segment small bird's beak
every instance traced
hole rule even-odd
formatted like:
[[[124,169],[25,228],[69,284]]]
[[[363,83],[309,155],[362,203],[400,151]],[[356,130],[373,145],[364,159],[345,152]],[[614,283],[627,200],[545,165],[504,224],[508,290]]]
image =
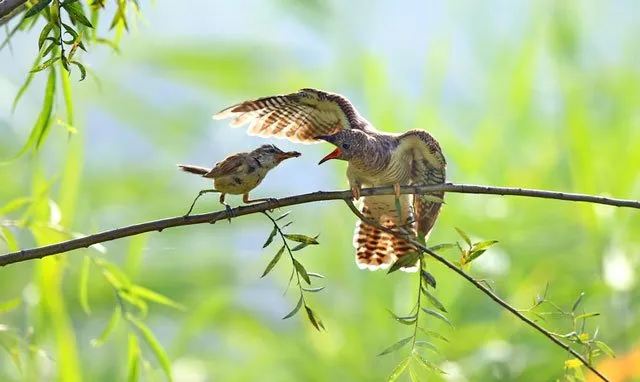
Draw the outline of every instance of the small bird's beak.
[[[277,153],[274,155],[277,161],[282,161],[286,159],[293,158],[301,156],[301,153],[294,151],[290,151],[292,152]]]
[[[341,149],[337,148],[336,149],[327,155],[323,158],[322,158],[318,164],[319,165],[331,159],[339,159],[342,155]]]

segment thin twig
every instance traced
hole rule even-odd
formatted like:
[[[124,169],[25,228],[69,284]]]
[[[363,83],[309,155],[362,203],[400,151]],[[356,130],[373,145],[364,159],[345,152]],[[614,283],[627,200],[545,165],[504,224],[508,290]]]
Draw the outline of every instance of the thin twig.
[[[27,249],[0,255],[0,266],[16,263],[62,253],[81,248],[86,248],[95,244],[154,231],[161,231],[167,228],[196,224],[211,223],[228,218],[227,210],[204,214],[167,218],[123,227],[94,234],[79,238],[45,246]],[[401,186],[401,194],[425,194],[437,191],[460,193],[509,195],[592,203],[640,209],[640,201],[619,199],[588,195],[529,189],[467,185],[458,185],[446,183],[441,185],[419,186]],[[235,217],[257,213],[276,208],[328,200],[346,200],[353,196],[349,190],[328,192],[321,191],[288,197],[277,200],[237,207],[232,210]],[[368,188],[361,191],[361,196],[384,195],[391,195],[395,194],[392,187],[382,187],[378,188]]]
[[[401,232],[395,231],[383,226],[380,224],[365,217],[356,207],[350,199],[345,199],[346,204],[355,215],[363,222],[376,228],[408,242],[420,250],[426,253],[468,281],[501,306],[521,320],[542,334],[554,343],[568,352],[604,381],[609,382],[606,376],[605,376],[593,366],[581,355],[574,350],[568,345],[556,338],[553,334],[522,314],[514,307],[505,301],[479,282],[449,261],[415,240],[411,237]]]

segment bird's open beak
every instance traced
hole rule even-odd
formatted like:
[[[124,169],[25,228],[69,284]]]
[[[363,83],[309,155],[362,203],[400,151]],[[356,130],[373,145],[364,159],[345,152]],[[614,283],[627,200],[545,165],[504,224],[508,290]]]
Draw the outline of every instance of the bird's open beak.
[[[339,159],[342,155],[341,149],[337,148],[336,149],[327,155],[323,158],[322,158],[318,164],[319,165],[331,159]]]
[[[290,151],[292,152],[276,153],[275,156],[276,160],[281,161],[285,160],[286,159],[293,158],[301,156],[301,153],[294,151]]]

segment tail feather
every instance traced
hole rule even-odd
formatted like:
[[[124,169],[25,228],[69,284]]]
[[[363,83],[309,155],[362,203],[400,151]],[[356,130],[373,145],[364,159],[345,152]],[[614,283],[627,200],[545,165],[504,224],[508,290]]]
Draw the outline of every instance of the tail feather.
[[[182,171],[198,175],[204,176],[209,173],[211,169],[203,167],[191,165],[186,165],[178,164],[177,167]]]
[[[354,246],[356,249],[356,263],[359,268],[372,270],[385,269],[389,268],[397,259],[414,251],[416,249],[405,241],[362,222],[359,220],[356,224],[356,228],[354,238]],[[398,228],[393,220],[389,219],[381,224],[385,227],[394,230],[398,230]],[[368,219],[373,219],[371,213],[367,207],[364,205],[361,209],[362,215]],[[408,272],[413,272],[417,270],[417,266],[401,268],[401,269]],[[411,233],[415,235],[415,229],[411,228]]]

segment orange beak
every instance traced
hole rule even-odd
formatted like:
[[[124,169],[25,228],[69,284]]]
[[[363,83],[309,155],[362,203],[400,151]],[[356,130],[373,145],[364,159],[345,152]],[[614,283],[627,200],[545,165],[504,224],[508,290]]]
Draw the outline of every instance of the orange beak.
[[[294,151],[291,152],[277,153],[274,155],[275,157],[279,162],[284,160],[286,159],[293,158],[301,156],[301,153]]]
[[[331,159],[337,159],[341,158],[342,154],[341,150],[338,148],[336,148],[336,149],[327,155],[323,158],[322,158],[318,164],[319,165]]]

